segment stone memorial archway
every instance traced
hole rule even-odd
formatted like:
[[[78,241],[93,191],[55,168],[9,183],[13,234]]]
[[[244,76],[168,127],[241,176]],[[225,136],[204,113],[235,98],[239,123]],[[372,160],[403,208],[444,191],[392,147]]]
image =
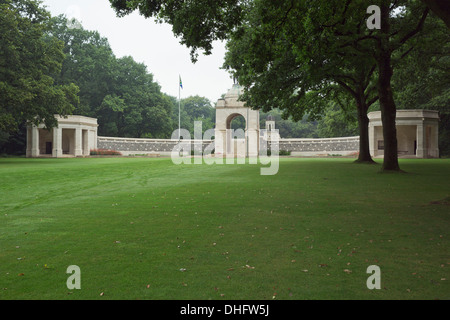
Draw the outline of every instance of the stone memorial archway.
[[[238,100],[243,90],[238,84],[234,84],[224,97],[218,100],[216,107],[215,149],[215,155],[246,157],[257,157],[259,154],[259,144],[260,124],[259,111],[246,106],[244,102]],[[231,129],[231,123],[237,116],[242,116],[245,120],[245,126],[244,139],[238,139],[238,133]]]

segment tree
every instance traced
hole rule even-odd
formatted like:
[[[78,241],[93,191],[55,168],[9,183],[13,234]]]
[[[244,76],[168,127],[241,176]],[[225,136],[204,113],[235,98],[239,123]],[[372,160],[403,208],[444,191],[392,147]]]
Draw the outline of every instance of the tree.
[[[361,60],[360,65],[365,65],[364,61],[374,60],[377,74],[376,86],[382,117],[384,141],[385,148],[384,153],[383,171],[399,171],[396,128],[396,107],[391,82],[396,62],[395,57],[403,55],[412,50],[410,44],[417,40],[417,36],[422,30],[430,9],[426,7],[419,1],[407,0],[391,2],[390,0],[380,0],[371,2],[380,8],[380,30],[366,28],[366,20],[367,2],[362,0],[356,1],[347,0],[343,6],[341,0],[331,0],[329,1],[320,1],[320,5],[315,1],[306,1],[305,23],[313,28],[325,29],[328,37],[325,41],[331,39],[331,54],[342,55],[344,48],[346,53],[344,61],[349,63]],[[314,38],[320,42],[324,42],[324,38]],[[361,89],[360,84],[366,81],[360,81],[356,88]],[[333,65],[335,60],[331,60]]]
[[[344,63],[350,63],[361,57],[374,60],[377,77],[377,93],[382,115],[385,144],[383,171],[401,171],[398,162],[396,130],[396,107],[391,84],[395,61],[392,58],[402,52],[401,56],[410,50],[411,40],[417,41],[417,36],[423,28],[430,9],[418,0],[374,0],[371,4],[380,7],[381,30],[369,30],[366,26],[368,2],[364,0],[324,0],[280,1],[276,2],[265,0],[241,1],[237,0],[219,1],[197,0],[182,2],[174,0],[137,0],[133,1],[117,0],[109,0],[120,16],[136,10],[147,17],[158,16],[160,20],[170,23],[174,28],[174,33],[182,37],[181,42],[192,48],[192,53],[200,47],[209,54],[213,40],[230,38],[237,35],[255,15],[261,12],[269,19],[268,28],[262,27],[262,31],[255,35],[260,42],[263,49],[255,54],[268,55],[267,61],[273,60],[271,54],[280,54],[277,50],[271,51],[270,45],[274,42],[266,42],[264,47],[263,39],[279,36],[277,27],[290,22],[291,31],[302,27],[306,30],[322,31],[335,39],[332,48],[342,50],[346,49],[353,50],[354,58],[347,55],[343,59]],[[288,85],[292,82],[308,84],[296,91],[283,90],[281,86],[273,99],[286,102],[293,101],[293,106],[290,110],[296,119],[301,118],[302,110],[297,102],[308,92],[312,95],[324,95],[322,86],[315,91],[312,90],[318,79],[309,77],[303,71],[299,77],[287,77],[286,73],[280,75],[282,82]],[[262,92],[263,88],[256,86],[272,68],[283,67],[274,64],[256,65],[266,70],[251,88],[254,94]],[[317,56],[313,46],[296,51],[300,54],[306,51],[320,63],[327,63],[320,50]],[[285,46],[292,47],[298,40],[293,32],[294,38],[283,37]],[[294,11],[301,11],[300,19],[294,24],[288,17]],[[281,59],[282,63],[296,63],[296,53]],[[309,38],[311,43],[326,41],[323,37]],[[319,112],[321,108],[316,107],[314,113]],[[339,55],[338,51],[334,50],[334,55]]]
[[[402,58],[399,66],[394,74],[393,79],[394,96],[399,108],[404,109],[427,109],[439,111],[440,116],[439,129],[439,147],[441,155],[450,155],[450,34],[447,27],[436,17],[430,16],[429,20],[424,31],[429,35],[419,43],[415,44],[415,49]]]
[[[113,90],[114,72],[117,68],[116,59],[107,39],[103,37],[96,31],[85,30],[80,24],[71,23],[65,16],[62,15],[52,18],[52,26],[51,35],[64,43],[64,58],[61,71],[56,77],[57,84],[76,83],[80,89],[79,96],[80,100],[74,111],[77,115],[91,116],[95,116],[95,109],[101,105],[103,100]],[[77,24],[77,28],[72,26]]]
[[[268,1],[256,1],[244,24],[233,33],[227,47],[225,67],[232,70],[235,76],[246,89],[243,98],[249,105],[261,107],[265,111],[274,108],[279,108],[285,111],[285,116],[293,116],[296,121],[302,119],[307,112],[311,120],[320,117],[330,101],[340,104],[345,112],[349,113],[352,107],[357,109],[360,132],[360,149],[358,162],[373,163],[369,150],[368,119],[367,114],[368,108],[378,99],[374,79],[376,63],[372,57],[358,53],[354,46],[343,46],[339,36],[355,29],[363,36],[364,30],[353,23],[339,25],[324,12],[309,10],[309,15],[305,15],[308,7],[306,2],[295,1],[279,3]],[[308,19],[319,22],[317,23],[308,23]],[[323,21],[324,16],[328,17],[327,22]]]
[[[265,128],[266,124],[267,117],[271,116],[272,120],[276,122],[276,128],[279,133],[281,138],[318,138],[317,125],[319,121],[313,121],[308,118],[308,115],[305,115],[301,120],[297,121],[293,121],[291,118],[287,119],[283,116],[283,112],[278,109],[274,109],[266,113],[262,112],[260,116],[260,124],[261,128]]]
[[[378,74],[378,93],[380,101],[381,116],[383,124],[384,148],[384,157],[383,170],[388,171],[399,171],[397,138],[396,129],[396,107],[391,82],[394,71],[393,66],[393,55],[405,48],[407,42],[421,31],[429,12],[429,8],[425,8],[417,1],[398,1],[395,5],[391,5],[390,1],[386,0],[379,0],[374,3],[378,3],[381,11],[381,28],[379,32],[374,32],[366,37],[355,39],[355,41],[370,41],[368,49],[373,55],[377,62]],[[398,15],[395,10],[403,10]]]
[[[80,23],[71,23],[63,15],[53,19],[52,35],[64,42],[64,49],[65,57],[62,69],[57,78],[58,83],[62,84],[74,82],[80,87],[80,102],[77,106],[75,112],[80,115],[98,118],[100,135],[126,137],[141,137],[164,138],[170,137],[171,131],[171,101],[161,92],[161,88],[153,79],[153,75],[149,73],[145,65],[137,62],[131,57],[116,58],[107,39],[103,37],[96,31],[85,30]]]
[[[171,132],[171,105],[161,92],[161,88],[157,83],[153,81],[153,75],[147,71],[147,67],[144,64],[135,62],[132,57],[124,57],[117,60],[117,65],[114,76],[112,92],[124,101],[124,109],[119,111],[118,120],[119,136],[128,137],[168,137]]]
[[[207,130],[215,128],[215,108],[213,108],[209,99],[205,97],[196,96],[192,96],[181,100],[180,106],[181,116],[181,128],[189,131],[192,135],[194,132],[194,125],[195,121],[202,121],[202,129],[203,133]],[[172,104],[172,129],[177,131],[178,127],[179,109],[179,104],[178,99],[174,97],[170,97]]]
[[[444,21],[448,28],[450,28],[450,5],[448,1],[449,0],[422,0],[431,10],[435,14],[439,17]]]
[[[319,137],[323,138],[342,137],[357,136],[359,131],[357,117],[348,113],[344,112],[338,104],[331,102],[328,108],[325,110],[324,115],[320,121],[318,121],[318,125],[317,130]]]
[[[215,122],[215,110],[212,106],[210,101],[206,97],[202,97],[198,96],[192,96],[182,100],[182,105],[183,103],[184,108],[189,116],[194,119],[209,118]]]
[[[62,43],[48,34],[50,27],[49,21],[50,15],[41,5],[41,1],[31,0],[0,0],[0,121],[0,131],[9,132],[15,132],[25,122],[36,124],[44,123],[48,129],[57,125],[54,114],[69,115],[78,101],[78,88],[72,83],[67,83],[63,85],[56,84],[53,77],[60,72],[64,57]]]

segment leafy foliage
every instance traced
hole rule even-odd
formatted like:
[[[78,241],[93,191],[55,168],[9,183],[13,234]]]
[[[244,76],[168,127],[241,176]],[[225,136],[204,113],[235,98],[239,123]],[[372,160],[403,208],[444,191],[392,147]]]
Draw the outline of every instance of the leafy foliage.
[[[420,43],[417,43],[412,51],[402,58],[396,71],[393,78],[393,84],[396,100],[399,108],[404,109],[426,109],[439,111],[440,116],[439,131],[439,144],[440,154],[445,155],[450,155],[450,34],[448,30],[440,20],[435,17],[430,17],[429,24],[426,25],[428,36],[423,38]]]
[[[173,129],[171,121],[172,101],[163,94],[160,87],[154,80],[152,75],[144,64],[136,62],[131,56],[116,58],[106,38],[101,37],[98,32],[85,30],[81,26],[73,29],[65,17],[60,16],[53,19],[54,26],[53,35],[65,43],[64,49],[65,57],[62,70],[58,77],[59,83],[75,82],[80,88],[80,103],[75,110],[77,114],[99,118],[99,135],[126,137],[155,137],[164,138],[169,137]]]
[[[383,170],[399,170],[395,122],[396,108],[391,81],[397,56],[402,56],[411,50],[411,46],[421,40],[417,35],[423,30],[431,9],[419,0],[402,0],[393,2],[388,0],[376,0],[370,3],[380,8],[381,30],[369,30],[366,26],[368,2],[364,0],[351,1],[333,0],[273,1],[265,0],[241,1],[237,0],[219,1],[198,0],[182,2],[174,0],[135,0],[131,1],[109,0],[120,16],[137,10],[146,17],[156,17],[172,25],[176,36],[181,36],[181,41],[195,52],[199,47],[209,54],[214,39],[230,39],[225,67],[231,70],[246,89],[243,99],[252,106],[267,111],[274,108],[280,108],[298,121],[307,113],[312,118],[319,117],[327,103],[323,98],[329,97],[337,103],[342,92],[355,98],[362,141],[361,149],[368,155],[367,108],[378,99],[382,111],[385,142],[385,154]]]
[[[57,124],[53,114],[67,115],[71,113],[78,100],[78,88],[72,81],[64,84],[56,84],[53,77],[60,72],[64,58],[62,43],[48,34],[50,27],[49,20],[50,16],[48,12],[40,6],[41,2],[33,0],[1,0],[0,5],[0,107],[0,131],[11,133],[15,132],[23,122],[38,124],[44,122],[49,129]]]
[[[215,118],[216,114],[215,109],[207,98],[199,96],[193,96],[181,100],[179,104],[178,98],[170,97],[172,104],[172,121],[174,129],[178,129],[178,124],[179,114],[181,110],[181,128],[188,130],[193,136],[194,132],[194,125],[195,121],[202,121],[202,133],[215,127]]]

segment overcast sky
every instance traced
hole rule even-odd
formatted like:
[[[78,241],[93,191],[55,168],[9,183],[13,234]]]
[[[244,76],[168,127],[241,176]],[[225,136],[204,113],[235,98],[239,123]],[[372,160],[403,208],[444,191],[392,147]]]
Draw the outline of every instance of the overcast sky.
[[[137,13],[121,18],[117,18],[108,0],[43,0],[43,4],[53,16],[64,14],[70,18],[74,17],[82,23],[84,29],[98,31],[100,35],[108,39],[111,47],[116,57],[131,56],[138,62],[146,65],[149,72],[154,75],[154,80],[159,83],[163,92],[178,98],[179,93],[178,86],[179,74],[183,82],[183,90],[181,90],[181,98],[197,95],[207,97],[214,105],[218,99],[232,87],[233,82],[228,73],[221,69],[225,52],[224,44],[220,42],[215,42],[213,54],[209,56],[200,55],[197,63],[193,64],[190,59],[190,50],[180,44],[178,39],[173,35],[170,25],[158,24],[152,20],[144,18]]]

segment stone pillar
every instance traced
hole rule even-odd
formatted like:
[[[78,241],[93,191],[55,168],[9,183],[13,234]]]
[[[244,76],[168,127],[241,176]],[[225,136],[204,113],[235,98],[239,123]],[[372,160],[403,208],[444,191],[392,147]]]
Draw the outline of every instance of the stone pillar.
[[[89,132],[89,151],[90,153],[90,149],[97,149],[98,143],[98,138],[96,132],[97,131],[91,130]]]
[[[83,155],[86,156],[90,155],[89,144],[89,131],[87,130],[82,130],[82,147]]]
[[[229,154],[230,158],[232,155],[234,158],[235,154],[235,143],[233,135],[233,130],[231,129],[227,129],[226,131],[225,148],[225,152],[224,153],[228,156]]]
[[[53,144],[52,157],[57,158],[62,157],[63,153],[62,146],[62,129],[60,128],[55,127],[54,129],[53,127]]]
[[[432,156],[436,158],[439,158],[439,129],[438,124],[437,124],[432,127],[432,137],[430,137],[432,142],[433,149],[432,152]]]
[[[82,129],[80,128],[76,128],[75,131],[75,147],[74,154],[77,158],[77,156],[81,156],[83,155],[82,144]]]
[[[215,133],[215,152],[216,156],[223,156],[225,153],[226,155],[226,148],[225,150],[226,144],[226,130],[217,130],[216,128]]]
[[[416,157],[419,158],[426,158],[428,152],[426,144],[426,128],[423,123],[417,125],[417,144]]]
[[[253,157],[258,157],[259,155],[259,130],[252,129],[247,130],[248,155],[246,156]]]
[[[376,152],[376,143],[375,132],[375,128],[373,124],[369,124],[369,145],[369,151],[371,156],[374,157],[377,155]]]
[[[39,128],[33,125],[31,129],[31,157],[39,157],[40,153],[39,144]]]

